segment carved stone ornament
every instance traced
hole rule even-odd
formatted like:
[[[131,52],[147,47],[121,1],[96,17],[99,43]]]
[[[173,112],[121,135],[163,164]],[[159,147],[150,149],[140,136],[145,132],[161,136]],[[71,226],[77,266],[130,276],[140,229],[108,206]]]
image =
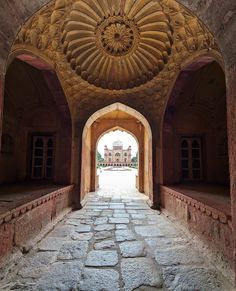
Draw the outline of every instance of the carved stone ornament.
[[[174,0],[53,0],[31,17],[22,27],[12,48],[12,52],[30,52],[49,63],[55,70],[58,75],[69,104],[72,114],[77,118],[86,118],[88,110],[117,101],[135,105],[137,110],[145,110],[149,116],[155,119],[162,115],[165,109],[166,99],[169,95],[169,91],[183,66],[198,56],[210,53],[214,55],[218,50],[213,36],[201,22],[184,7]]]
[[[85,80],[98,87],[118,90],[136,87],[147,82],[157,75],[164,67],[167,62],[170,54],[173,41],[172,31],[169,20],[158,1],[146,0],[129,0],[125,1],[107,0],[80,0],[75,2],[67,16],[63,30],[62,36],[63,50],[72,69]]]

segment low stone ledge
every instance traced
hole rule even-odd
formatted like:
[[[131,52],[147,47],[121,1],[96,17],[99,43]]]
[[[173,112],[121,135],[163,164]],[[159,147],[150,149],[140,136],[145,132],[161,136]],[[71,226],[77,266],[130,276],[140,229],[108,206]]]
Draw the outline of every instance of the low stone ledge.
[[[222,223],[232,225],[231,223],[232,219],[231,216],[228,215],[224,213],[224,212],[205,204],[190,197],[186,195],[165,186],[163,186],[161,187],[162,195],[168,194],[180,200],[190,206],[190,205],[208,216],[211,216],[213,219],[218,220]]]
[[[47,202],[52,199],[63,195],[68,193],[72,191],[74,187],[75,186],[71,185],[59,189],[52,192],[36,199],[31,201],[16,208],[1,215],[0,216],[0,225],[6,223],[7,223],[16,218],[38,206]]]
[[[28,241],[35,239],[45,227],[55,220],[64,210],[72,206],[72,194],[74,187],[71,185],[62,188],[40,197],[16,208],[0,216],[0,265],[9,258],[9,257],[15,249],[23,250],[24,246],[27,245]]]

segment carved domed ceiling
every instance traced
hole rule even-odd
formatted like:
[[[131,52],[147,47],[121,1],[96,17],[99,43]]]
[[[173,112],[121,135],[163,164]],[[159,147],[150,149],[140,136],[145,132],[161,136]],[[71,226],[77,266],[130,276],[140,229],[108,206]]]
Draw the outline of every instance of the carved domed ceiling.
[[[72,113],[79,115],[82,119],[86,114],[91,113],[104,106],[117,101],[122,102],[148,115],[158,116],[164,108],[165,101],[173,81],[181,69],[182,63],[194,56],[210,50],[218,51],[213,37],[199,20],[183,7],[173,0],[57,0],[52,2],[29,19],[22,28],[14,45],[12,51],[21,50],[27,50],[43,58],[52,64],[58,74],[69,103]]]
[[[160,72],[168,61],[173,41],[173,33],[168,16],[164,12],[162,6],[156,1],[146,0],[126,1],[120,2],[116,0],[103,1],[99,0],[89,1],[85,0],[81,0],[74,3],[70,12],[66,18],[65,24],[62,35],[63,49],[70,64],[72,69],[85,80],[98,87],[120,90],[130,88],[143,84],[150,80]]]

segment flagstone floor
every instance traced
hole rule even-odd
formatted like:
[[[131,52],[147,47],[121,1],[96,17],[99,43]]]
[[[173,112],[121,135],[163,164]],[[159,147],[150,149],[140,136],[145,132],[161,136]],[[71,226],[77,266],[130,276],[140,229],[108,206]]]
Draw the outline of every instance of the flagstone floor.
[[[0,282],[0,290],[25,290],[64,291],[75,290],[98,291],[134,290],[147,291],[158,290],[193,291],[225,291],[234,290],[228,283],[213,267],[208,265],[208,259],[201,254],[192,244],[185,234],[172,222],[165,216],[154,210],[150,209],[146,202],[146,197],[135,190],[121,189],[114,190],[108,189],[88,194],[86,206],[82,209],[69,214],[40,242],[27,254],[17,261],[14,267]]]

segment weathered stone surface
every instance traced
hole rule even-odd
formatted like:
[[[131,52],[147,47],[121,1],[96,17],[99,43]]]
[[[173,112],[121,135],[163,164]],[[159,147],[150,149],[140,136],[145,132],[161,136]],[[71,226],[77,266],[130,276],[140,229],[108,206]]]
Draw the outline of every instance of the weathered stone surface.
[[[135,232],[139,235],[143,236],[144,237],[163,237],[163,233],[162,230],[159,229],[161,228],[156,226],[156,227],[148,225],[144,226],[135,226]]]
[[[187,264],[199,264],[203,263],[203,259],[196,251],[189,247],[183,246],[178,246],[180,247],[176,247],[168,249],[160,249],[155,251],[155,258],[158,264],[168,266],[172,265]]]
[[[121,264],[121,271],[123,280],[125,284],[125,290],[130,291],[142,286],[142,285],[147,286],[155,287],[157,288],[161,288],[163,283],[161,275],[161,271],[157,269],[157,267],[151,259],[147,258],[129,258],[127,259],[122,259]]]
[[[35,287],[35,290],[40,291],[54,291],[59,290],[61,291],[76,290],[76,288],[80,279],[82,267],[82,263],[77,261],[73,262],[62,262],[54,263],[51,267],[50,269],[45,276],[41,277],[41,278],[38,282]]]
[[[49,236],[52,237],[64,237],[72,235],[76,233],[76,231],[74,230],[76,230],[75,226],[64,225],[62,226],[57,226],[52,232],[51,231]]]
[[[175,268],[170,267],[165,269],[163,275],[165,282],[165,286],[170,290],[178,291],[187,290],[215,291],[230,290],[226,285],[223,286],[218,280],[216,272],[204,268],[198,267],[200,268],[193,267],[181,268],[173,267]]]
[[[114,224],[99,224],[101,225],[97,225],[94,229],[96,231],[107,231],[114,230],[115,228]]]
[[[48,237],[44,239],[38,244],[38,247],[37,247],[39,251],[59,251],[59,250],[62,246],[64,244],[69,241],[68,238],[59,238],[55,239],[54,237]]]
[[[174,247],[183,245],[187,243],[188,243],[187,239],[181,238],[170,238],[161,237],[157,238],[146,238],[145,240],[148,245],[153,253],[154,250],[161,249],[165,249]]]
[[[96,240],[100,240],[108,238],[111,238],[112,237],[112,233],[109,231],[101,231],[99,232],[94,235],[94,239]]]
[[[110,209],[124,209],[125,205],[124,207],[124,203],[111,203],[109,206]]]
[[[127,213],[125,209],[114,209],[114,214],[127,214]]]
[[[128,226],[124,224],[116,224],[116,228],[117,230],[128,229]]]
[[[105,240],[101,242],[99,242],[94,244],[94,249],[98,250],[105,249],[111,249],[116,247],[116,245],[114,241],[112,240]]]
[[[11,224],[0,225],[0,256],[1,258],[11,251],[13,247],[14,230],[14,226],[15,225]]]
[[[121,252],[122,256],[125,257],[142,257],[146,255],[145,246],[144,242],[140,241],[134,241],[130,242],[126,242],[122,243],[119,245]]]
[[[136,220],[131,220],[131,223],[137,225],[145,225],[148,223],[144,220],[138,219]]]
[[[67,219],[65,223],[67,225],[72,225],[76,226],[81,225],[81,223],[79,219]]]
[[[129,209],[126,211],[130,214],[135,214],[139,212],[137,210]]]
[[[111,223],[118,224],[128,224],[129,222],[129,218],[123,218],[125,217],[121,218],[123,217],[119,218],[115,218],[111,217],[113,218],[109,218],[109,222]]]
[[[40,242],[33,252],[25,255],[23,260],[18,261],[15,274],[6,273],[8,290],[25,290],[30,291],[37,290],[53,291],[64,290],[109,291],[132,290],[143,291],[160,290],[180,291],[201,290],[205,291],[234,290],[216,275],[216,271],[212,271],[206,266],[196,250],[191,245],[189,240],[179,229],[162,215],[153,215],[153,211],[148,215],[147,210],[142,210],[135,214],[146,215],[145,219],[134,219],[128,224],[113,224],[109,223],[94,225],[95,220],[99,223],[109,219],[108,217],[96,216],[73,219],[79,222],[84,221],[91,223],[82,225],[91,227],[91,231],[79,233],[78,228],[83,224],[73,225],[62,224],[71,219],[70,215]],[[146,223],[139,226],[132,224],[134,220]],[[112,227],[112,229],[94,232],[93,228],[104,229]],[[164,274],[164,286],[162,287],[161,273]],[[149,218],[155,225],[146,225]],[[125,211],[117,214],[125,215]],[[127,217],[113,217],[118,219]],[[31,256],[36,252],[35,258]],[[159,272],[159,265],[162,269]]]
[[[87,259],[85,263],[86,266],[102,267],[105,266],[115,266],[118,262],[118,256],[116,251],[106,251],[96,250],[88,253]]]
[[[128,241],[133,240],[135,239],[135,235],[132,231],[128,229],[129,230],[117,230],[115,231],[116,241],[120,242],[124,241]]]
[[[127,213],[114,213],[113,216],[115,218],[129,218],[129,214]]]
[[[80,259],[86,256],[87,251],[88,247],[88,242],[84,241],[78,241],[74,242],[69,242],[65,244],[61,247],[60,251],[57,257],[58,260],[65,260]]]
[[[86,241],[90,240],[92,238],[93,234],[92,232],[89,232],[85,233],[77,233],[71,236],[71,237],[73,240]]]
[[[103,210],[101,214],[101,216],[110,217],[112,217],[113,213],[113,210],[109,209],[110,210]]]
[[[119,274],[117,271],[113,270],[85,268],[82,277],[81,281],[79,283],[79,290],[86,291],[90,290],[97,291],[102,291],[100,290],[109,291],[118,291],[120,290],[119,285]]]
[[[83,225],[78,225],[76,228],[76,232],[83,233],[90,232],[91,228],[91,226],[89,225],[85,225],[81,224]]]
[[[143,214],[131,214],[132,219],[144,219],[147,217]]]
[[[25,258],[21,263],[23,266],[19,271],[18,273],[21,277],[26,278],[39,278],[46,273],[50,264],[56,261],[56,253],[54,252],[39,252],[33,255],[33,257],[29,259]]]
[[[96,218],[95,222],[94,220],[94,225],[106,224],[108,221],[108,217],[99,217],[97,218]]]

